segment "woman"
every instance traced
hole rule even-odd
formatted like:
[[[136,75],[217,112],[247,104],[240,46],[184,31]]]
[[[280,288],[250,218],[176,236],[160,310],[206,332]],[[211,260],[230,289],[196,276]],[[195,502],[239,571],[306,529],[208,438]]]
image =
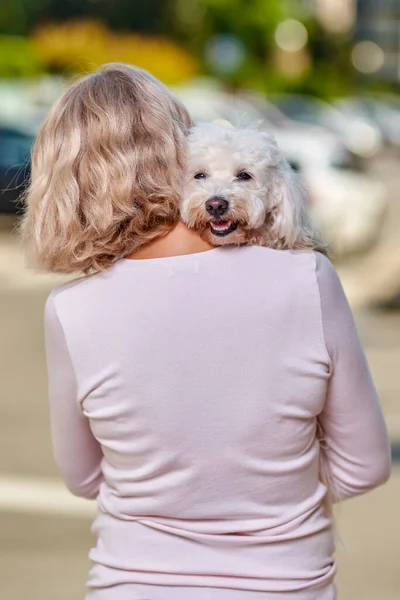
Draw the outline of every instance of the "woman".
[[[335,598],[332,527],[323,503],[328,489],[320,480],[317,417],[324,431],[334,501],[367,491],[387,480],[390,469],[389,444],[384,420],[348,305],[333,267],[323,255],[313,251],[295,252],[256,247],[213,248],[178,221],[178,202],[184,174],[185,136],[191,121],[185,109],[167,89],[145,72],[123,65],[108,65],[72,86],[50,112],[36,141],[23,235],[32,263],[55,273],[96,272],[52,291],[46,305],[46,342],[54,455],[67,485],[77,495],[98,499],[98,514],[93,527],[99,541],[90,554],[93,566],[88,583],[87,600],[330,600]]]

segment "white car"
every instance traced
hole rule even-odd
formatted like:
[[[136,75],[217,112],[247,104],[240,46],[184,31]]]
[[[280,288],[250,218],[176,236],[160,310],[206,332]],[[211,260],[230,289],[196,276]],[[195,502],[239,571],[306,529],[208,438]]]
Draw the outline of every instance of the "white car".
[[[382,183],[358,173],[330,167],[326,169],[310,169],[305,177],[311,200],[311,213],[323,237],[330,245],[335,257],[342,257],[349,254],[369,250],[378,241],[386,212],[387,204],[385,187]]]
[[[299,172],[303,179],[307,190],[311,213],[325,240],[331,245],[333,253],[338,257],[347,254],[369,249],[379,237],[387,205],[387,201],[384,186],[360,170],[352,161],[352,157],[339,137],[332,132],[317,126],[295,123],[288,119],[278,127],[278,119],[266,120],[264,111],[244,97],[230,95],[221,90],[218,86],[200,83],[179,88],[175,90],[189,110],[195,122],[210,121],[222,118],[237,126],[256,125],[272,133],[276,138],[280,148],[294,169]]]
[[[382,139],[385,143],[400,147],[400,113],[399,106],[393,102],[390,103],[371,95],[372,96],[349,98],[337,100],[336,105],[350,119],[354,120],[363,118],[368,119],[375,124],[379,131]]]
[[[337,134],[350,152],[363,157],[370,157],[375,155],[381,150],[383,141],[380,128],[372,117],[363,110],[354,110],[351,115],[338,104],[332,105],[312,96],[292,95],[273,96],[272,99],[284,114],[295,121],[321,126]]]

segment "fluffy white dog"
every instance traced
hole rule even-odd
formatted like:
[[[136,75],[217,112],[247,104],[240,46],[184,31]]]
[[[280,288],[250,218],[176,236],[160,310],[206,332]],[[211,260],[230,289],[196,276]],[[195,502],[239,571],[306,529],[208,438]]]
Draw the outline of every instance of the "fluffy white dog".
[[[194,127],[189,136],[189,160],[187,178],[181,204],[181,217],[188,226],[199,230],[204,238],[214,245],[236,244],[258,244],[280,249],[324,249],[318,234],[307,214],[303,192],[298,178],[281,153],[273,136],[265,132],[254,129],[236,129],[229,124],[207,123]]]

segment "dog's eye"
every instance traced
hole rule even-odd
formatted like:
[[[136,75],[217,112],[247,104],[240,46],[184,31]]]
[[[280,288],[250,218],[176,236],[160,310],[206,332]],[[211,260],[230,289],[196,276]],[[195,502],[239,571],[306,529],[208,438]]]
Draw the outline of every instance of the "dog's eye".
[[[242,171],[237,174],[236,178],[240,180],[245,181],[252,179],[251,175],[247,172],[246,171]]]
[[[199,179],[204,179],[208,176],[203,172],[199,172],[194,175],[194,179],[201,180]]]

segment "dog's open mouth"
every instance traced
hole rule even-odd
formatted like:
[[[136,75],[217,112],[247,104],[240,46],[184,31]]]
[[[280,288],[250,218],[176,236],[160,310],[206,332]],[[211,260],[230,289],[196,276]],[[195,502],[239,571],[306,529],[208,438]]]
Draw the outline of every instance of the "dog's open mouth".
[[[220,237],[224,237],[224,236],[228,235],[237,229],[238,223],[233,221],[227,220],[213,220],[209,222],[210,228],[213,235]]]

